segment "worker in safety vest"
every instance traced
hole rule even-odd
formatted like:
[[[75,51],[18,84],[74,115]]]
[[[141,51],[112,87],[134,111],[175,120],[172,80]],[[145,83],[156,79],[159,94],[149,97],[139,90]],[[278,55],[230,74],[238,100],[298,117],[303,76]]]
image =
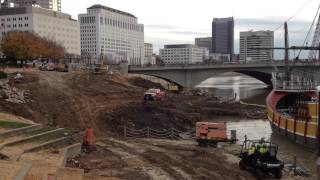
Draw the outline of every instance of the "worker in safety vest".
[[[266,154],[268,150],[266,146],[267,145],[262,145],[260,149],[259,148],[259,153],[262,155]]]
[[[248,154],[249,156],[255,154],[256,148],[254,145],[250,145],[252,146],[248,149]]]

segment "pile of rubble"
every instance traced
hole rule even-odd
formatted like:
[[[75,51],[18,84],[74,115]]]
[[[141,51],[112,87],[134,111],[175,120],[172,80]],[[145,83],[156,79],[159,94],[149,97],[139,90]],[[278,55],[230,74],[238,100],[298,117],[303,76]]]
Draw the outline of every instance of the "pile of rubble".
[[[0,83],[0,99],[5,100],[5,101],[17,104],[23,104],[28,102],[28,98],[30,94],[27,91],[21,90],[13,86],[14,83],[23,81],[23,76],[20,74],[18,74],[13,77],[9,79],[1,80]]]

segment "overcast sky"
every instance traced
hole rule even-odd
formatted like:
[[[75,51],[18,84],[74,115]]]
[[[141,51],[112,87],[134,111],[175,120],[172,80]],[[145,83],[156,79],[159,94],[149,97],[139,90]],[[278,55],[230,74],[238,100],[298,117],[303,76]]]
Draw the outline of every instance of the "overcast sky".
[[[297,11],[304,6],[306,7],[289,23],[290,37],[291,44],[302,45],[306,32],[314,17],[320,0],[62,0],[62,11],[72,15],[76,20],[79,13],[86,13],[86,8],[94,4],[100,4],[131,13],[138,17],[139,23],[145,24],[145,41],[154,44],[155,52],[165,44],[176,43],[194,43],[194,37],[211,36],[211,22],[214,17],[228,17],[233,16],[235,19],[235,50],[238,51],[239,47],[239,32],[249,30],[274,30]],[[283,31],[282,28],[276,32],[275,37],[276,45],[282,45],[283,37]]]

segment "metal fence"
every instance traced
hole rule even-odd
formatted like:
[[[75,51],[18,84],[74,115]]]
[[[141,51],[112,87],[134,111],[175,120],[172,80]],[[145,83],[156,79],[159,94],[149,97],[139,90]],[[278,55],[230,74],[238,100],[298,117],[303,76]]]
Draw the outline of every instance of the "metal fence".
[[[183,139],[179,136],[182,132],[178,130],[173,128],[165,130],[156,130],[149,127],[141,129],[130,128],[125,126],[124,129],[124,137],[129,138],[146,138],[165,139],[170,139],[174,140]]]

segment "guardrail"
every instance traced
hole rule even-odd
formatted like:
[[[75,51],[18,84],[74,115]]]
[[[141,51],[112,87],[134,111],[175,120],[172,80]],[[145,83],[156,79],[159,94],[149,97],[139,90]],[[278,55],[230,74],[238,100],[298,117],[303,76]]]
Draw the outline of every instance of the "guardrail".
[[[214,66],[225,65],[223,66],[234,65],[258,65],[269,65],[280,66],[285,66],[285,62],[282,60],[275,60],[271,61],[261,61],[243,62],[230,62],[212,63],[207,63],[189,64],[168,64],[144,65],[129,65],[130,68],[147,68],[174,67],[189,67]],[[315,65],[319,66],[320,65],[320,61],[314,62],[303,61],[299,61],[295,63],[295,66],[302,66],[307,65],[311,66]],[[292,63],[294,62],[290,62],[290,66],[292,66]]]
[[[124,125],[124,129],[123,134],[125,138],[145,138],[164,139],[170,139],[175,140],[182,139],[179,135],[183,132],[173,128],[166,130],[156,130],[149,127],[141,129],[130,128],[125,126]]]

